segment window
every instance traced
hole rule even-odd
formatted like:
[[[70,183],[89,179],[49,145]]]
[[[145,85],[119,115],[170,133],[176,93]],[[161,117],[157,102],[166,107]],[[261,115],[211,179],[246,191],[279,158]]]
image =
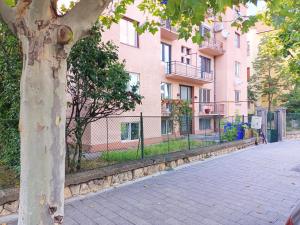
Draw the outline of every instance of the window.
[[[130,80],[128,84],[128,88],[127,86],[128,91],[134,91],[138,93],[139,93],[139,74],[135,73],[131,73],[130,71],[129,76],[130,74]]]
[[[206,72],[210,73],[211,71],[211,59],[210,59],[206,57],[201,56],[201,72]]]
[[[240,62],[236,61],[235,62],[235,75],[236,77],[240,77]]]
[[[240,48],[240,34],[236,32],[235,31],[234,44],[235,42],[235,47]]]
[[[134,140],[139,139],[139,122],[135,122],[131,123],[121,123],[121,140]]]
[[[247,80],[249,83],[250,77],[250,67],[247,67]]]
[[[188,58],[186,58],[186,64],[190,64],[190,59]]]
[[[173,124],[172,120],[168,119],[162,119],[161,122],[161,133],[162,135],[171,134],[173,131]]]
[[[200,118],[199,121],[199,129],[202,130],[211,129],[211,119],[206,119]]]
[[[185,62],[185,58],[183,57],[181,57],[181,63],[184,63]]]
[[[133,22],[123,18],[123,19],[120,20],[120,42],[126,44],[133,46],[138,47],[138,35],[134,27]]]
[[[161,61],[166,62],[170,62],[171,60],[171,45],[163,43],[161,43]]]
[[[191,51],[191,49],[190,48],[186,48],[186,55],[190,55]]]
[[[235,90],[235,101],[236,103],[240,102],[240,91],[239,90]]]
[[[185,53],[185,47],[183,46],[181,46],[181,53]]]
[[[199,96],[200,102],[209,103],[210,101],[211,90],[209,89],[200,89],[199,94]]]
[[[247,56],[250,56],[250,41],[247,41]]]
[[[161,98],[164,99],[171,99],[171,84],[165,83],[161,83]]]
[[[211,90],[209,89],[204,89],[200,88],[199,93],[199,102],[200,100],[199,107],[199,112],[203,112],[206,105],[208,104],[205,104],[210,102],[210,100]]]
[[[200,28],[200,33],[202,37],[209,37],[210,35],[210,29],[207,27],[203,25],[201,25]]]

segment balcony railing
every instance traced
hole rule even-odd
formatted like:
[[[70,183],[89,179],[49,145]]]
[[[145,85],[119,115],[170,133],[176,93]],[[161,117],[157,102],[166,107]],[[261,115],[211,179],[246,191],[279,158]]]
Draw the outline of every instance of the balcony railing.
[[[199,50],[203,52],[204,53],[215,56],[224,54],[223,42],[216,40],[216,38],[210,38],[208,39],[203,41],[200,45],[200,46]]]
[[[204,84],[202,83],[209,83],[213,81],[213,72],[211,71],[209,72],[201,71],[201,68],[187,64],[182,63],[177,61],[173,61],[166,63],[166,66],[165,71],[168,78],[179,80],[188,81]]]
[[[199,115],[216,115],[216,114],[220,115],[224,115],[225,113],[225,104],[223,103],[213,103],[215,102],[207,103],[199,103],[196,102],[193,104],[197,105],[198,103],[199,107]]]
[[[171,27],[171,23],[170,20],[162,20],[161,23],[161,27],[168,30],[173,32],[177,32],[177,31],[176,27],[172,26]]]
[[[168,20],[162,20],[161,23],[161,38],[173,41],[176,40],[178,36],[176,27],[172,26],[171,25],[170,21]]]

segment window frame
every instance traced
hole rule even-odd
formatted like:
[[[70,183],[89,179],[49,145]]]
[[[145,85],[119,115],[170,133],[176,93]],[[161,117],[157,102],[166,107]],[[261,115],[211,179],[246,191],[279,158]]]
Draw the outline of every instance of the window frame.
[[[172,46],[169,44],[162,42],[161,43],[161,61],[166,63],[168,63],[168,62],[166,62],[165,53],[165,48],[166,46],[169,47],[169,61],[170,63],[172,59],[171,52],[172,54]]]
[[[161,99],[171,99],[172,97],[172,84],[170,83],[165,82],[161,82]],[[162,94],[163,89],[162,88],[163,85],[167,85],[169,88],[166,89],[169,91],[168,95],[169,93],[169,98],[163,97]],[[164,94],[165,96],[165,93]]]
[[[132,91],[132,86],[130,84],[132,76],[133,75],[137,75],[137,85],[136,83],[137,87],[138,85],[137,92],[135,93],[140,94],[140,75],[139,73],[127,71],[129,73],[130,79],[128,83],[127,88],[128,91]]]
[[[172,134],[173,132],[173,121],[167,118],[162,118],[161,121],[161,135],[165,135]],[[163,128],[162,130],[163,126],[163,122],[165,122],[164,127],[165,129],[164,130],[167,132],[163,132]]]
[[[241,91],[239,90],[234,90],[234,93],[235,97],[234,95],[235,103],[240,103],[241,99],[240,101],[241,93]]]
[[[120,35],[119,39],[122,44],[137,48],[139,48],[140,45],[139,40],[139,35],[136,30],[134,27],[135,35],[135,45],[130,44],[128,40],[128,23],[132,23],[137,22],[139,24],[138,22],[134,20],[127,17],[122,17],[119,24],[120,28]],[[121,27],[121,22],[122,20],[126,21],[127,25],[126,30],[126,36],[127,42],[122,41],[121,34],[122,36]]]
[[[241,71],[241,63],[238,61],[234,61],[234,65],[235,77],[240,77]]]
[[[134,122],[121,122],[121,141],[134,141],[139,139],[140,137],[140,122],[138,121]],[[132,139],[132,124],[138,124],[137,138]],[[127,139],[123,139],[123,134],[122,125],[129,125],[128,128],[127,132],[128,134]]]
[[[209,118],[199,118],[199,130],[203,131],[204,130],[209,130],[213,129],[211,127],[211,119]],[[205,121],[204,125],[202,122],[201,124],[201,121]]]
[[[234,36],[234,40],[235,46],[236,48],[240,48],[241,44],[240,42],[241,36],[238,32],[235,32]]]

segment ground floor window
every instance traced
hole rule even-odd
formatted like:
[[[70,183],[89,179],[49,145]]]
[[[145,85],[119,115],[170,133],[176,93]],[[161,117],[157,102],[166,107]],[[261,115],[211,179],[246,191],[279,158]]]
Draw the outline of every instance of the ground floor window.
[[[211,129],[211,119],[206,119],[200,118],[199,121],[199,128],[200,130]]]
[[[161,131],[162,135],[171,134],[173,130],[173,125],[172,120],[166,119],[162,119],[161,122]]]
[[[121,123],[121,140],[134,140],[139,139],[139,128],[140,130],[139,122],[134,122],[130,123]]]

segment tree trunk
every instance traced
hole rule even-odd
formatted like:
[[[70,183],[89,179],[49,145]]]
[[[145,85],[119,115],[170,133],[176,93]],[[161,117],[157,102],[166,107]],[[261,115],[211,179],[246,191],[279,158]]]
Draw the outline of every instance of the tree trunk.
[[[20,199],[19,218],[18,225],[47,225],[57,223],[62,223],[63,218],[64,196],[65,164],[65,140],[66,96],[65,92],[66,78],[66,59],[57,57],[59,45],[51,44],[46,44],[39,49],[39,58],[42,60],[34,60],[34,63],[30,62],[33,53],[26,49],[30,42],[23,44],[23,51],[25,46],[23,71],[21,81],[21,101],[20,122],[19,126],[21,138],[21,180]]]

